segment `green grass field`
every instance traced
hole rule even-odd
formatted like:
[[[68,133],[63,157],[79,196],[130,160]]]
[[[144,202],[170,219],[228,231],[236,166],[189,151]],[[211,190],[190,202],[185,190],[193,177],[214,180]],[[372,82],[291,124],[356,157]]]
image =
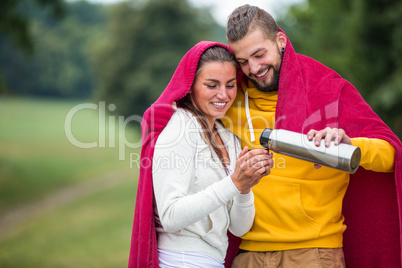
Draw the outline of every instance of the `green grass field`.
[[[86,108],[73,113],[72,109],[83,102],[19,99],[0,99],[0,267],[41,267],[126,267],[128,256],[138,174],[136,164],[130,161],[130,156],[137,160],[140,148],[118,147],[122,140],[134,143],[140,140],[139,132],[124,126],[117,117],[109,114],[104,118],[98,103],[91,103],[98,109]],[[75,141],[87,145],[97,143],[94,148],[80,148]],[[65,119],[70,116],[71,122]]]

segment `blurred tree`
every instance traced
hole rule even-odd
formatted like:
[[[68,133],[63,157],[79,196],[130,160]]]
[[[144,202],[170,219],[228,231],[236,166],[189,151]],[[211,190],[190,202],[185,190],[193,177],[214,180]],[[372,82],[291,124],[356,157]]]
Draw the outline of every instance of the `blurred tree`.
[[[25,10],[34,6],[38,6],[50,13],[54,19],[60,17],[64,14],[64,0],[3,0],[0,3],[0,33],[2,33],[9,37],[14,45],[28,53],[33,53],[34,45],[29,26],[31,19],[29,15]]]
[[[150,0],[148,1],[133,1],[119,4],[114,7],[110,15],[109,35],[108,42],[100,45],[93,55],[93,60],[96,72],[99,89],[97,98],[116,105],[116,112],[126,116],[135,115],[141,115],[160,94],[169,82],[172,75],[180,60],[188,50],[200,40],[224,40],[224,34],[218,39],[215,34],[219,33],[219,27],[210,14],[209,10],[201,10],[193,7],[185,0]]]
[[[402,5],[402,1],[396,0],[344,0],[330,1],[308,0],[303,3],[292,7],[286,16],[278,21],[279,25],[285,30],[297,52],[310,56],[331,67],[356,86],[366,100],[372,107],[393,130],[402,138]]]
[[[44,10],[34,6],[26,6],[25,12],[31,18],[30,25],[32,36],[32,40],[35,45],[35,53],[28,58],[4,37],[0,36],[0,68],[4,78],[4,83],[8,88],[7,93],[14,95],[79,98],[88,98],[92,96],[94,80],[90,67],[88,54],[94,44],[102,38],[102,31],[106,24],[106,13],[103,5],[96,5],[83,1],[66,4],[64,18],[56,20],[47,16]]]

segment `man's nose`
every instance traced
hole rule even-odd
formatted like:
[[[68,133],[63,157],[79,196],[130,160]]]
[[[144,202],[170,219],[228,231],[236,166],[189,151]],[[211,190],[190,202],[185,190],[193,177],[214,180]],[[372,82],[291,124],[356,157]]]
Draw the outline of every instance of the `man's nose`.
[[[257,62],[253,61],[249,61],[249,69],[251,70],[249,70],[251,74],[255,74],[259,72],[258,71],[260,70],[260,64]]]

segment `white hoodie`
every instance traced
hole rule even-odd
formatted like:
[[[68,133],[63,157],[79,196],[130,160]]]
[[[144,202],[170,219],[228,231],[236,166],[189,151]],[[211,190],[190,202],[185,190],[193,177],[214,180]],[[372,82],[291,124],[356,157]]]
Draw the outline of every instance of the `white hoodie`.
[[[225,257],[228,244],[227,229],[237,236],[243,236],[252,226],[255,214],[253,192],[242,196],[226,172],[217,155],[208,145],[205,139],[200,125],[192,114],[179,108],[173,115],[157,140],[153,160],[153,184],[157,210],[155,214],[158,235],[158,248],[168,250],[197,252],[207,254],[223,261]],[[238,138],[217,121],[216,127],[228,151],[231,167],[235,167],[237,157],[241,150]]]

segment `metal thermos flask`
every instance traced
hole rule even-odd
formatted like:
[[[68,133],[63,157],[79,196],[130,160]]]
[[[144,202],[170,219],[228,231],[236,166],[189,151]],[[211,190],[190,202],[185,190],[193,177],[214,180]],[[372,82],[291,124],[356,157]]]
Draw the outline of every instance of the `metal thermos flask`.
[[[266,148],[278,153],[293,157],[312,162],[317,164],[334,168],[351,173],[352,174],[356,172],[359,166],[361,158],[361,152],[359,147],[341,143],[335,147],[333,140],[329,147],[325,147],[325,143],[322,138],[320,146],[315,145],[313,140],[309,141],[306,135],[282,129],[270,129],[266,128],[262,133],[260,137],[260,144]]]

